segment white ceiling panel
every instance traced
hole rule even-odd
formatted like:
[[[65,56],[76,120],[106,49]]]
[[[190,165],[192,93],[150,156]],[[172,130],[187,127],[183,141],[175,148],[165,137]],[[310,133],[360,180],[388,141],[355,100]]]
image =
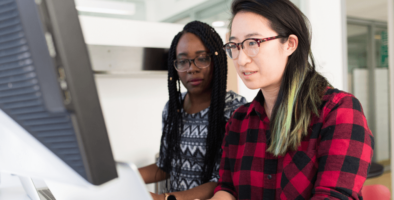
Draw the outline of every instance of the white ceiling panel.
[[[388,13],[388,9],[387,0],[346,0],[346,4],[347,16],[365,19],[372,20],[383,21],[387,21]]]

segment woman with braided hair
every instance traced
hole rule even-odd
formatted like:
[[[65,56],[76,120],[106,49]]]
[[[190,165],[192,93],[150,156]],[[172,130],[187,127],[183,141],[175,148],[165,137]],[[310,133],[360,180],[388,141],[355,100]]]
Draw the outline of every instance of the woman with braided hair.
[[[206,199],[211,197],[219,179],[218,171],[221,155],[221,145],[225,130],[226,123],[233,111],[246,102],[245,98],[231,91],[226,92],[227,78],[227,58],[223,48],[222,40],[215,30],[207,24],[196,20],[185,25],[184,29],[174,37],[169,51],[168,62],[168,81],[169,99],[163,111],[163,132],[160,150],[160,157],[157,163],[139,169],[141,175],[146,183],[151,183],[169,179],[170,183],[165,194],[152,194],[153,200],[183,200],[199,198]],[[181,94],[180,81],[188,91]]]

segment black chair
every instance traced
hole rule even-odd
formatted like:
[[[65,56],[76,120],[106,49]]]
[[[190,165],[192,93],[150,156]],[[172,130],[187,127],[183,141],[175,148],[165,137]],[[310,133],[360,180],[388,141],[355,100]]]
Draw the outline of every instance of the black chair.
[[[367,179],[370,178],[372,178],[377,177],[382,175],[384,171],[384,169],[383,165],[373,162],[372,162],[368,173],[367,175]]]

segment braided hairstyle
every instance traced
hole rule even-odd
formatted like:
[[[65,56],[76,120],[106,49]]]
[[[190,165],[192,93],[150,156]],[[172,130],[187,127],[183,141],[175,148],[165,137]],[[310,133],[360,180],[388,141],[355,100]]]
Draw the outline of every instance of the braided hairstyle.
[[[179,76],[173,65],[176,58],[176,50],[179,40],[184,33],[191,33],[197,36],[202,42],[212,56],[212,64],[213,72],[211,85],[212,91],[210,107],[208,113],[208,134],[206,140],[206,152],[204,160],[204,165],[201,174],[201,184],[208,182],[211,178],[217,160],[220,156],[221,146],[222,141],[225,131],[225,126],[226,122],[224,116],[225,101],[227,78],[227,58],[223,48],[223,44],[222,40],[216,31],[212,27],[205,23],[197,21],[193,21],[185,25],[184,29],[175,36],[170,47],[168,57],[168,89],[169,93],[168,114],[164,124],[163,133],[160,145],[167,144],[166,152],[161,152],[160,160],[167,172],[170,172],[173,168],[171,163],[173,159],[180,160],[180,141],[183,129],[183,122],[181,110],[182,106],[182,99]],[[179,175],[182,163],[177,163],[175,169],[177,174]]]

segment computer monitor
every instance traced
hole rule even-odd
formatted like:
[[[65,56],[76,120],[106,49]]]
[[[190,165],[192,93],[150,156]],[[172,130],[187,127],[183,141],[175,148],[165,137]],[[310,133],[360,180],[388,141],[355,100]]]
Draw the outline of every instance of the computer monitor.
[[[114,179],[118,176],[98,96],[87,50],[82,33],[75,5],[73,0],[0,0],[0,171],[7,172],[19,175],[80,185],[99,185]]]

